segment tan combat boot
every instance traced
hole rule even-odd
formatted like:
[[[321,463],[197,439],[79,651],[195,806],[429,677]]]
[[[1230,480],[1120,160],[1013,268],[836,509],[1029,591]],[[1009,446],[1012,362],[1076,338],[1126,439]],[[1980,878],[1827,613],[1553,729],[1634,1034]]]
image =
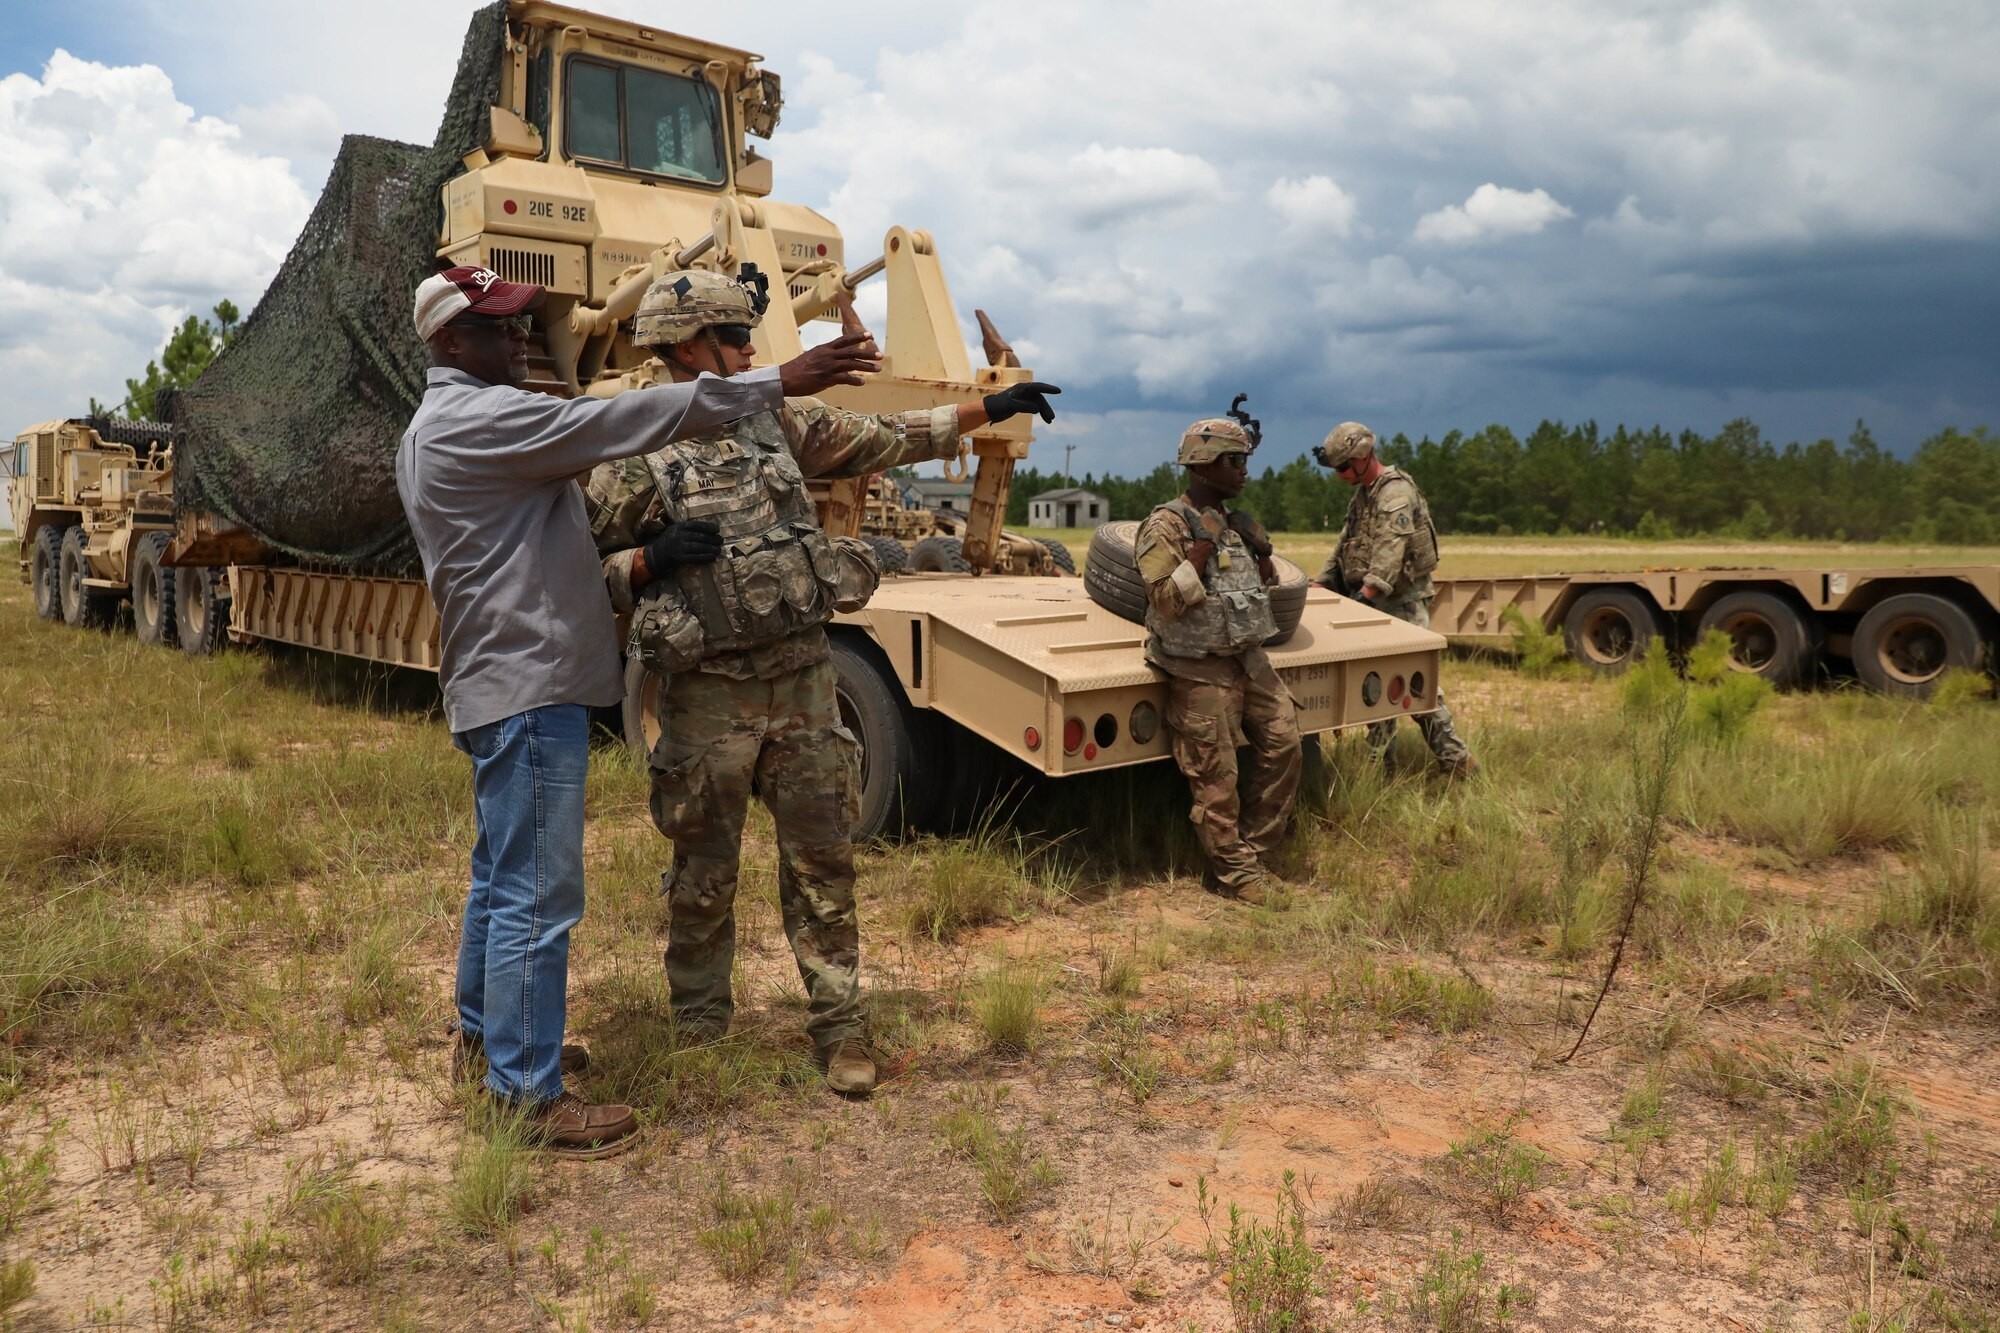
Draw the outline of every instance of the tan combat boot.
[[[1467,754],[1461,758],[1444,766],[1444,773],[1447,778],[1455,780],[1469,779],[1480,771],[1480,765],[1471,755]]]
[[[1289,893],[1283,882],[1261,868],[1251,879],[1240,883],[1224,882],[1212,868],[1204,874],[1203,885],[1207,891],[1254,906],[1270,906],[1278,910],[1291,906]]]
[[[825,1078],[828,1087],[839,1094],[853,1096],[867,1095],[874,1090],[877,1080],[877,1066],[861,1040],[849,1038],[838,1041],[827,1053]]]

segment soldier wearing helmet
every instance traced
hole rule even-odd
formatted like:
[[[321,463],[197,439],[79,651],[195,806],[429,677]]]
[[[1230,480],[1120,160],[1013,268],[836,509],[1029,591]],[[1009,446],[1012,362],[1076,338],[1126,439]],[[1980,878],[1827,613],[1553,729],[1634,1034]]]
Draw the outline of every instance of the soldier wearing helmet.
[[[1364,600],[1381,610],[1423,628],[1428,626],[1428,608],[1434,594],[1430,575],[1438,563],[1437,537],[1424,499],[1414,481],[1399,469],[1384,465],[1376,456],[1376,437],[1364,424],[1349,421],[1338,425],[1314,451],[1314,457],[1355,488],[1340,538],[1316,581],[1328,589]],[[1470,776],[1479,767],[1456,730],[1441,690],[1434,711],[1416,716],[1417,724],[1438,763],[1453,776]],[[1370,743],[1386,757],[1397,721],[1393,717],[1370,725]]]
[[[1053,421],[1052,385],[1027,382],[967,403],[882,416],[856,414],[804,397],[638,459],[600,466],[589,479],[588,505],[614,606],[631,617],[626,653],[664,679],[659,705],[660,736],[650,756],[653,821],[674,844],[673,867],[662,880],[671,915],[665,962],[672,1015],[682,1041],[710,1041],[724,1034],[734,1011],[731,984],[741,835],[753,791],[770,809],[776,828],[781,915],[809,1001],[808,1027],[835,1092],[866,1094],[877,1079],[861,1010],[852,836],[859,791],[860,745],[839,718],[824,622],[865,603],[880,575],[865,543],[824,534],[805,483],[811,477],[850,477],[956,454],[961,433],[1027,411]],[[686,383],[708,374],[728,378],[751,368],[753,334],[767,303],[763,277],[747,266],[743,277],[697,270],[665,275],[651,285],[634,318],[634,341],[658,354],[628,381]]]
[[[1302,740],[1290,696],[1261,646],[1278,631],[1266,587],[1277,581],[1270,539],[1250,514],[1226,506],[1247,484],[1251,440],[1238,422],[1213,418],[1194,422],[1183,435],[1176,461],[1186,470],[1187,488],[1176,500],[1156,507],[1138,530],[1134,557],[1148,590],[1146,659],[1167,676],[1173,753],[1193,792],[1192,818],[1210,866],[1203,882],[1211,891],[1252,904],[1277,904],[1283,886],[1269,865],[1287,830],[1302,770]],[[1239,773],[1238,746],[1251,746],[1250,768]]]

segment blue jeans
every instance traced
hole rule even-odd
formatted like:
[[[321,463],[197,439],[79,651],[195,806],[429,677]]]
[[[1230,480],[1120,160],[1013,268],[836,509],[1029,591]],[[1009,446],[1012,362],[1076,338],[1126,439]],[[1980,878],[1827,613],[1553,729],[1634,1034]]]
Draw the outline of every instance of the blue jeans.
[[[454,736],[454,744],[473,759],[477,828],[457,971],[457,1001],[462,1033],[482,1037],[488,1064],[486,1087],[499,1096],[529,1102],[552,1100],[564,1091],[559,1064],[566,1019],[566,985],[570,930],[581,920],[584,904],[583,845],[589,714],[582,705],[566,704],[540,707]]]

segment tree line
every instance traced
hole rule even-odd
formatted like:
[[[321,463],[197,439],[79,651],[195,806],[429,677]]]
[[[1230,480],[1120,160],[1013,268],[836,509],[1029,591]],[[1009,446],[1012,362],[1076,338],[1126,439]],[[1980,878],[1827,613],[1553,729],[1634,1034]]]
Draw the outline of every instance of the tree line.
[[[1681,536],[1908,541],[1927,544],[2000,544],[2000,440],[1981,427],[1968,432],[1950,427],[1923,441],[1908,459],[1886,451],[1860,422],[1842,446],[1829,439],[1775,446],[1749,420],[1736,420],[1714,435],[1619,428],[1605,434],[1594,422],[1571,426],[1545,421],[1523,440],[1503,425],[1413,442],[1401,433],[1380,445],[1383,461],[1408,470],[1422,487],[1440,531],[1505,535],[1592,533],[1659,539]],[[1341,526],[1351,491],[1339,478],[1302,456],[1254,475],[1240,502],[1273,531],[1328,531]],[[1181,491],[1181,472],[1168,461],[1138,479],[1087,474],[1075,483],[1108,498],[1113,519],[1137,519]],[[1025,525],[1030,497],[1067,484],[1061,475],[1029,467],[1016,472],[1010,495],[1008,523]]]

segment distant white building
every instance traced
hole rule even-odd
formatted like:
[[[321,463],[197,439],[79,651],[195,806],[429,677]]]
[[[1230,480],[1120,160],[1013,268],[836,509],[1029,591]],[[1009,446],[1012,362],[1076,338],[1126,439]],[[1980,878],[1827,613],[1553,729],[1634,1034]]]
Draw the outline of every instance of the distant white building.
[[[1070,487],[1050,490],[1031,497],[1029,503],[1028,526],[1038,528],[1067,528],[1094,527],[1109,520],[1109,504],[1104,497],[1079,487]]]
[[[913,489],[919,497],[919,503],[927,508],[945,510],[960,514],[969,513],[973,485],[971,481],[951,481],[941,478],[923,477],[907,483],[906,494]]]

